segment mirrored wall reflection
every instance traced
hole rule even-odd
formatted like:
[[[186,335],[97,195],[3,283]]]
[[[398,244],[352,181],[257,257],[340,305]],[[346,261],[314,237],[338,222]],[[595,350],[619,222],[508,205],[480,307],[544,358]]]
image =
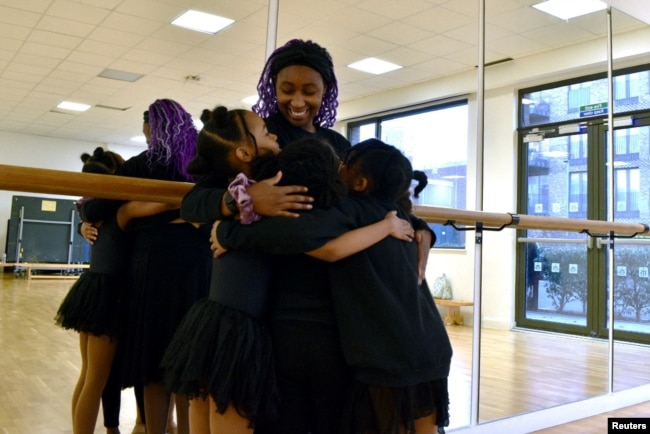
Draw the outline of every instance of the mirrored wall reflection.
[[[618,391],[650,383],[650,371],[644,361],[650,357],[650,244],[649,237],[637,237],[632,240],[619,240],[615,241],[613,275],[614,293],[614,336],[616,340],[614,345],[613,390]],[[620,120],[613,132],[614,188],[614,217],[616,221],[649,221],[650,212],[646,193],[650,180],[650,170],[647,166],[650,150],[650,113],[639,113]],[[614,99],[620,102],[613,113],[618,113],[628,106],[647,111],[650,106],[650,71],[641,71],[614,78]],[[613,23],[621,22],[636,23],[636,19],[625,13],[615,9],[611,11]],[[614,37],[614,56],[616,56],[616,37]]]
[[[509,330],[490,327],[491,306],[508,306],[508,293],[497,289],[483,272],[483,321],[481,331],[479,422],[485,422],[583,400],[608,393],[610,386],[606,312],[606,248],[600,248],[584,234],[536,230],[527,230],[517,234],[516,328]],[[554,91],[530,93],[527,102],[520,101],[519,127],[531,135],[518,138],[517,157],[522,172],[518,186],[519,211],[527,214],[554,217],[604,220],[605,182],[598,182],[605,174],[606,145],[603,141],[605,127],[557,128],[562,123],[586,124],[589,108],[602,109],[600,123],[607,112],[607,87],[566,83]],[[584,75],[603,73],[607,71],[607,10],[569,19],[558,19],[533,8],[514,8],[514,1],[486,1],[485,68],[486,98],[484,107],[486,127],[485,153],[486,204],[496,210],[498,198],[489,187],[491,176],[498,177],[499,173],[489,167],[501,158],[511,158],[498,139],[508,140],[507,134],[500,135],[490,130],[490,112],[499,110],[499,84],[512,83],[516,73],[538,75],[536,85],[577,78],[566,71],[585,65],[594,65]],[[640,366],[639,360],[647,360],[649,349],[646,345],[650,340],[636,329],[630,334],[631,323],[641,325],[650,308],[650,284],[637,278],[643,267],[637,263],[633,278],[616,278],[617,308],[614,377],[614,390],[650,383],[650,374]],[[650,178],[643,175],[642,160],[647,158],[650,140],[637,130],[633,137],[619,133],[618,150],[631,143],[639,147],[636,159],[621,157],[614,167],[627,170],[616,175],[617,207],[631,207],[636,201],[633,191],[647,191]],[[646,29],[649,25],[615,10],[611,13],[614,54],[616,59],[617,38],[627,41],[640,29]],[[622,80],[618,95],[642,95],[640,88],[649,89],[650,83],[646,77],[641,83]],[[629,285],[635,285],[637,296],[635,309],[623,308],[623,293],[635,292]],[[503,53],[516,53],[518,48],[529,53],[531,46],[539,46],[539,54],[513,60]],[[504,254],[488,245],[493,239],[498,245],[498,236],[484,241],[485,265],[491,263],[491,254]],[[636,107],[650,108],[650,100],[642,96]],[[647,295],[647,307],[639,305],[640,292]],[[645,250],[633,247],[632,257]],[[631,311],[640,312],[641,316],[630,319]],[[505,29],[517,31],[505,37]],[[630,215],[618,212],[621,219]],[[616,258],[623,260],[622,249]],[[530,132],[537,126],[536,137]]]
[[[526,329],[499,331],[483,327],[481,331],[481,363],[479,413],[479,421],[484,422],[553,407],[597,396],[607,392],[607,342],[596,342],[567,335],[549,333],[566,315],[566,311],[573,309],[564,293],[570,291],[588,291],[589,284],[585,270],[588,255],[584,235],[528,230],[527,238],[552,238],[556,243],[540,243],[522,244],[519,248],[527,250],[528,256],[539,262],[541,256],[551,261],[544,265],[545,276],[529,277],[527,282],[517,283],[516,288],[526,284],[528,292],[527,313],[542,316],[550,324],[543,324],[538,330]],[[606,32],[606,13],[602,11],[569,20],[562,20],[531,7],[508,11],[506,1],[487,1],[486,8],[487,21],[499,24],[486,27],[486,62],[502,62],[485,68],[486,88],[501,80],[501,73],[511,67],[523,68],[526,59],[507,60],[500,53],[512,53],[512,46],[529,47],[536,44],[542,53],[550,45],[556,47],[558,57],[562,50],[575,50],[572,56],[581,56],[579,45],[591,40],[602,39]],[[539,143],[530,142],[518,150],[520,155],[528,155],[527,159],[520,157],[520,161],[527,161],[529,192],[535,191],[535,181],[543,176],[542,184],[552,185],[555,201],[552,207],[559,217],[569,217],[569,193],[571,184],[567,176],[569,141],[565,138],[544,138]],[[538,100],[531,110],[530,118],[549,118],[554,101]],[[559,73],[563,66],[556,64],[552,67],[547,63],[553,61],[551,54],[547,52],[530,58],[528,63],[555,69],[554,73]],[[516,36],[502,37],[499,29],[503,26],[517,29]],[[492,298],[505,296],[491,291],[483,291],[484,303],[489,304]],[[534,164],[542,160],[545,171],[543,175],[536,174]],[[487,92],[485,112],[489,112],[491,99]],[[486,141],[486,153],[497,144]],[[602,43],[602,60],[606,55],[606,45]],[[581,238],[581,244],[572,244],[574,238]],[[552,210],[546,208],[543,215],[551,215]],[[496,9],[494,4],[501,5],[502,9]],[[569,111],[564,103],[564,112]],[[528,206],[535,208],[536,202]],[[573,272],[579,266],[580,272]]]
[[[485,0],[485,91],[484,209],[500,212],[515,211],[528,214],[575,218],[603,219],[604,184],[596,182],[604,176],[604,130],[582,131],[558,130],[557,124],[585,122],[586,111],[606,109],[607,92],[590,82],[557,85],[560,93],[532,92],[520,109],[527,122],[514,125],[513,97],[521,87],[535,87],[607,71],[607,11],[601,11],[570,19],[557,18],[533,8],[534,0]],[[545,409],[607,394],[609,353],[604,317],[606,309],[606,249],[589,246],[585,234],[538,231],[506,231],[484,234],[481,320],[478,419],[480,423]],[[369,26],[367,34],[345,42],[350,51],[366,51],[368,38],[383,40],[386,48],[368,54],[401,57],[415,66],[387,76],[362,76],[351,87],[362,100],[374,83],[392,79],[410,86],[405,77],[442,82],[443,92],[435,86],[407,89],[419,95],[403,105],[401,97],[369,98],[367,107],[355,106],[349,122],[358,122],[359,139],[367,126],[371,136],[378,133],[375,121],[369,128],[368,117],[384,116],[379,123],[392,127],[389,143],[401,139],[410,144],[416,141],[394,116],[396,107],[420,108],[433,100],[469,96],[470,132],[476,127],[476,92],[478,53],[479,1],[440,0],[435,2],[412,0],[413,12],[400,11],[399,24],[383,15],[382,25],[376,24],[380,10],[368,10],[369,2],[358,2],[358,9],[364,9],[364,20],[349,19],[351,28]],[[451,429],[471,425],[472,375],[472,339],[480,334],[470,326],[472,307],[461,308],[466,326],[448,325],[447,329],[455,349],[450,377]],[[455,297],[472,300],[474,234],[468,231],[462,248],[432,254],[430,267],[443,260],[444,271],[457,270]],[[646,347],[624,342],[622,334],[615,347],[615,390],[650,382],[634,365]],[[629,40],[648,24],[613,10],[614,50],[633,45]],[[426,149],[433,155],[431,167],[425,168],[432,181],[429,190],[456,192],[434,163],[440,163],[439,140],[449,147],[452,140],[431,139],[425,131]],[[465,174],[447,174],[463,178],[467,188],[466,207],[472,209],[476,183],[475,138],[470,134]],[[642,172],[637,179],[633,170],[619,177],[618,191],[625,191],[625,206],[634,204],[633,187],[647,192]],[[296,22],[295,10],[303,10],[311,2],[283,0],[280,5],[280,34],[287,35],[286,25]],[[514,131],[517,127],[542,129],[552,122],[555,131],[524,142]],[[345,36],[314,31],[315,39],[333,48]],[[405,52],[396,44],[420,38],[416,45]],[[338,76],[354,75],[342,63],[337,65]],[[338,46],[336,61],[352,56]],[[440,207],[458,200],[451,192]],[[518,168],[526,171],[512,187]],[[640,64],[643,60],[626,60],[626,67]],[[622,89],[639,93],[626,82]],[[396,32],[406,24],[414,30]],[[514,196],[520,209],[512,209]],[[539,241],[517,241],[521,237]],[[311,36],[309,28],[301,37]],[[639,147],[640,154],[649,150]]]

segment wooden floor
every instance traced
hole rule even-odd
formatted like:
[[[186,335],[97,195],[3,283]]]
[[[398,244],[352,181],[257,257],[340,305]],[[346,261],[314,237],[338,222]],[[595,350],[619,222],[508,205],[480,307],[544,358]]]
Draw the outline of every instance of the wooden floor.
[[[76,333],[60,329],[54,324],[53,316],[72,282],[59,280],[29,280],[13,277],[13,273],[4,273],[0,281],[0,434],[71,434],[70,399],[79,371],[78,337]],[[482,353],[479,412],[479,421],[483,422],[577,401],[607,393],[607,360],[608,350],[606,342],[534,332],[491,330],[484,329],[481,333]],[[472,328],[463,326],[447,326],[454,348],[454,355],[449,382],[451,422],[448,432],[469,424]],[[618,343],[615,349],[614,390],[650,383],[650,347]],[[582,434],[606,432],[607,417],[650,417],[650,397],[647,403],[537,432],[547,434],[571,433]],[[121,433],[130,433],[135,419],[135,407],[132,390],[122,393]],[[101,416],[95,433],[104,433]]]

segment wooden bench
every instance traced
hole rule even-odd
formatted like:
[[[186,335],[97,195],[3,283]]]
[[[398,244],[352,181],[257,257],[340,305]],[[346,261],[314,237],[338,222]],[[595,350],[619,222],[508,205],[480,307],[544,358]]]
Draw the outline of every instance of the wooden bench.
[[[460,312],[460,306],[473,306],[473,301],[454,300],[434,298],[436,305],[443,306],[447,306],[447,313],[444,319],[445,325],[453,325],[451,324],[459,325],[463,325],[463,318]]]
[[[24,272],[24,276],[29,280],[34,279],[75,279],[80,276],[77,274],[66,274],[56,275],[48,274],[40,275],[32,273],[32,270],[75,270],[88,269],[90,264],[75,264],[53,263],[25,263],[21,262],[19,263],[1,263],[2,267],[13,266],[14,268],[14,275],[17,276]]]

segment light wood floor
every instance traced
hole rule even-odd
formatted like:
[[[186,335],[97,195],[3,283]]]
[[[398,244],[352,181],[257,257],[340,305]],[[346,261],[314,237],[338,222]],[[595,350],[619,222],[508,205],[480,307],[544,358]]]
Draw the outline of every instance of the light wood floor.
[[[5,272],[0,280],[0,434],[71,434],[70,399],[79,371],[78,337],[76,333],[58,328],[53,321],[54,314],[72,282],[63,280],[26,280]],[[607,347],[606,342],[541,333],[484,329],[481,336],[482,348],[479,418],[481,422],[515,415],[593,397],[607,392]],[[454,347],[454,355],[450,377],[451,424],[448,430],[469,425],[469,415],[472,329],[464,326],[448,326],[448,331]],[[647,366],[650,359],[650,347],[617,343],[614,390],[650,383],[650,370]],[[538,432],[546,434],[606,432],[607,417],[650,417],[650,399],[647,403]],[[135,407],[132,389],[122,393],[121,431],[129,434],[135,421]],[[100,416],[95,434],[105,433]]]

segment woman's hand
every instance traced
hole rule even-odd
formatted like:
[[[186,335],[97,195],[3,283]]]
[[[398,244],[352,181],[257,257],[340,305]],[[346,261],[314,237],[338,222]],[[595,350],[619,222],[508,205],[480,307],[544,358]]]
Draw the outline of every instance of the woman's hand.
[[[98,235],[98,229],[90,223],[86,222],[82,222],[80,229],[81,234],[92,246],[97,239]]]
[[[415,233],[410,221],[402,219],[397,216],[397,211],[389,211],[386,215],[384,219],[390,226],[390,236],[401,240],[408,241],[412,241],[415,235]]]
[[[261,215],[275,217],[279,216],[288,217],[299,217],[299,213],[292,211],[307,210],[312,208],[313,197],[301,193],[307,193],[307,188],[303,186],[276,186],[282,176],[282,172],[278,172],[278,174],[272,178],[267,179],[248,186],[246,190],[253,200],[253,207],[255,212]]]
[[[217,230],[219,225],[221,221],[217,220],[213,224],[210,235],[211,249],[213,252],[214,259],[215,257],[216,259],[228,251],[219,243],[217,235]]]

